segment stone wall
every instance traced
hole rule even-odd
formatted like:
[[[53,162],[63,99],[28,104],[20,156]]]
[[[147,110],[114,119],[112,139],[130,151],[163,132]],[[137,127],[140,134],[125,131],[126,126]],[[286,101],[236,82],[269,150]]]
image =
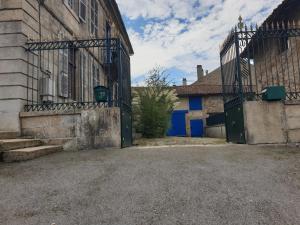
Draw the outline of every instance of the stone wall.
[[[103,109],[87,110],[63,113],[53,112],[24,112],[20,113],[22,131],[22,135],[27,136],[31,136],[35,138],[41,139],[49,143],[64,143],[65,150],[70,150],[93,149],[107,147],[114,147],[121,148],[121,137],[120,112],[119,108],[101,108]]]
[[[224,112],[224,106],[223,97],[220,95],[213,95],[209,96],[204,96],[203,99],[203,106],[206,111],[208,114],[215,113],[219,113]]]
[[[300,143],[300,102],[272,102],[254,101],[244,102],[244,115],[246,138],[248,144],[277,144],[296,143]]]
[[[300,143],[300,103],[298,102],[294,102],[290,101],[292,102],[287,102],[284,107],[285,107],[286,125],[287,131],[287,135],[286,133],[288,143]]]

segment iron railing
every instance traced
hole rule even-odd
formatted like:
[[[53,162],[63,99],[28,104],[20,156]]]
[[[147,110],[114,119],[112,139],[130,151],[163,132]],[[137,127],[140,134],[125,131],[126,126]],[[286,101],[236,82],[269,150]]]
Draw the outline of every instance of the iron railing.
[[[94,87],[100,85],[108,88],[108,106],[121,106],[121,104],[126,104],[130,106],[131,97],[130,82],[130,61],[128,52],[120,40],[115,38],[109,39],[72,40],[56,41],[46,41],[36,42],[34,41],[27,43],[28,62],[27,67],[27,103],[26,109],[35,109],[29,105],[47,105],[44,107],[37,108],[47,110],[51,104],[55,107],[65,105],[77,107],[78,105],[93,102],[95,101],[94,94]]]
[[[84,110],[100,108],[104,108],[109,107],[108,103],[87,102],[74,102],[72,103],[48,103],[27,105],[26,104],[24,108],[25,112],[29,112],[48,111],[57,111],[61,112],[61,111],[65,112],[77,110]]]
[[[245,26],[241,29],[236,28],[231,31],[221,47],[220,53],[223,88],[223,94],[225,103],[231,101],[236,98],[240,98],[242,101],[246,99],[250,100],[252,99],[261,100],[262,92],[266,87],[273,86],[284,86],[286,90],[286,99],[300,99],[300,28],[293,22],[283,22],[281,23],[263,24],[261,27]]]

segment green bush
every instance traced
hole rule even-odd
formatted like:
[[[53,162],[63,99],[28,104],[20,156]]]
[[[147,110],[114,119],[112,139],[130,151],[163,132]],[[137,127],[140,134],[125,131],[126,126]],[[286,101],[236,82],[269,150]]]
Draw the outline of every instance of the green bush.
[[[135,97],[133,101],[134,117],[134,124],[137,132],[142,133],[143,137],[150,138],[157,138],[164,137],[169,129],[170,123],[170,119],[175,103],[177,99],[175,94],[175,90],[171,87],[169,85],[167,81],[167,77],[164,72],[162,72],[160,68],[156,68],[149,72],[149,77],[146,81],[146,86],[137,89],[136,93],[134,93]]]

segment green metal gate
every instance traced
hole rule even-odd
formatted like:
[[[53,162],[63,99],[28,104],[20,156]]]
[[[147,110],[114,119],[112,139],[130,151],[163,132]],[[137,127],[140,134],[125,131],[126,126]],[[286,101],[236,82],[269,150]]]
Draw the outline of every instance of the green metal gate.
[[[133,141],[132,132],[132,108],[131,99],[132,101],[131,92],[131,78],[130,73],[131,75],[130,62],[130,58],[125,48],[120,41],[119,46],[119,53],[118,51],[119,57],[118,67],[119,75],[119,83],[123,85],[119,85],[119,90],[118,88],[120,99],[119,97],[120,114],[121,112],[120,118],[121,116],[121,147],[124,148],[132,146]]]
[[[132,146],[132,114],[130,109],[124,109],[124,107],[121,111],[121,142],[122,148],[124,148]]]
[[[244,98],[244,88],[243,83],[243,79],[251,76],[250,71],[250,65],[244,62],[244,61],[240,56],[240,45],[239,34],[233,32],[229,37],[224,43],[220,52],[221,66],[223,89],[224,106],[225,116],[226,133],[227,137],[227,142],[232,142],[234,143],[245,144],[246,142],[244,124],[243,106]]]
[[[243,106],[243,102],[238,99],[233,99],[232,101],[225,103],[225,120],[227,137],[227,141],[230,142],[241,144],[245,144],[246,143],[245,134],[244,123]]]

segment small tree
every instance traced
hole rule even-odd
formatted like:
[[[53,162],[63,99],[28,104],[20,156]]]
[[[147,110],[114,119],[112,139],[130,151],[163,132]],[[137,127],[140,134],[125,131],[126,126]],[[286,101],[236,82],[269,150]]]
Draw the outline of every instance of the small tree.
[[[143,136],[147,138],[155,138],[164,137],[166,134],[170,125],[170,119],[175,103],[177,99],[174,88],[170,87],[166,77],[168,77],[165,73],[165,71],[163,71],[159,68],[155,68],[149,72],[149,76],[146,80],[146,86],[137,90],[135,94],[136,96],[133,101],[135,126],[137,131],[142,133]]]

